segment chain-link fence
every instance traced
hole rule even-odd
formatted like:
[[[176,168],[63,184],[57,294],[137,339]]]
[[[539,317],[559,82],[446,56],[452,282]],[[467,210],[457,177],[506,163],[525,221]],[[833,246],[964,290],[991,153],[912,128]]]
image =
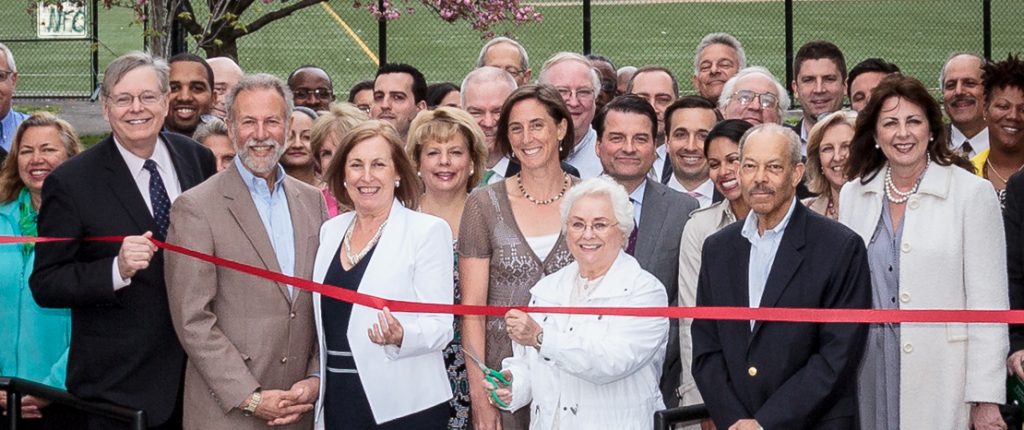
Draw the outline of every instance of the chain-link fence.
[[[19,73],[18,97],[49,96],[81,97],[90,95],[96,86],[98,60],[93,49],[96,43],[95,25],[97,0],[88,0],[65,8],[43,7],[36,11],[24,10],[25,2],[15,2],[19,8],[11,4],[6,5],[4,14],[0,14],[0,40],[12,50]]]

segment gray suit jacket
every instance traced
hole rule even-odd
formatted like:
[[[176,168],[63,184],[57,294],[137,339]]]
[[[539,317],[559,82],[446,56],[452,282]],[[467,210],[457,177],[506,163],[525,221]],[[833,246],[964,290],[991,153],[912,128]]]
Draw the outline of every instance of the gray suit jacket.
[[[644,191],[640,223],[634,256],[638,261],[643,269],[651,273],[665,286],[672,307],[678,305],[678,274],[679,248],[682,232],[691,212],[699,208],[699,203],[693,198],[657,182],[648,180]],[[660,387],[667,407],[678,406],[679,399],[676,390],[679,385],[681,367],[678,332],[678,320],[672,319],[670,326],[670,330]]]
[[[179,254],[169,252],[166,256],[166,285],[174,328],[189,358],[185,374],[184,425],[186,429],[216,428],[247,429],[265,429],[267,423],[257,418],[243,416],[238,407],[255,389],[284,390],[320,369],[311,293],[295,288],[292,296],[285,285]],[[280,273],[281,269],[269,237],[250,194],[233,162],[227,169],[180,196],[172,206],[168,241],[194,250]],[[285,177],[283,190],[287,199],[294,231],[295,258],[294,277],[311,279],[321,224],[326,218],[326,206],[320,191],[293,178]],[[312,429],[312,414],[308,414],[288,429]]]

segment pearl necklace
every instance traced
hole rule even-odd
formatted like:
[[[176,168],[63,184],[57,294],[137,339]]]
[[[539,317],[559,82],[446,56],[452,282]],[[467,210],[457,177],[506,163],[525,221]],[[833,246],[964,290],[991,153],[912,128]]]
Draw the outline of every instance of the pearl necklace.
[[[891,166],[888,166],[884,180],[886,189],[886,197],[891,204],[901,204],[906,202],[910,197],[918,192],[923,174],[918,178],[913,188],[906,192],[899,190],[894,184],[892,180],[891,170]],[[930,164],[930,156],[926,160],[925,172],[927,169]]]
[[[377,229],[374,235],[358,254],[353,255],[351,247],[352,237],[352,233],[354,229],[355,222],[354,220],[347,230],[344,237],[344,248],[345,254],[351,266],[355,266],[358,262],[362,260],[369,251],[378,241],[387,222],[386,219]]]
[[[548,205],[562,198],[568,189],[571,182],[568,175],[563,173],[564,180],[563,181],[563,186],[560,192],[555,196],[549,199],[543,200],[539,200],[530,195],[526,190],[523,184],[521,173],[516,175],[517,186],[519,190],[527,200],[537,205]]]

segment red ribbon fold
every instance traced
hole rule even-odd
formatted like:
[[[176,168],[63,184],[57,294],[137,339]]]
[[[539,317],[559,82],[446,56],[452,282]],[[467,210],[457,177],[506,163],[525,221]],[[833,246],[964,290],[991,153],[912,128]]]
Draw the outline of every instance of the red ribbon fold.
[[[386,299],[278,273],[261,268],[210,255],[155,239],[151,239],[155,245],[167,251],[178,253],[217,265],[269,280],[290,285],[335,299],[376,309],[387,307],[394,312],[421,313],[441,313],[465,316],[503,316],[508,310],[515,309],[539,313],[707,319],[712,320],[749,320],[808,323],[1003,323],[1024,324],[1024,310],[983,310],[941,309],[917,310],[775,308],[719,307],[516,307],[422,303]],[[68,238],[0,236],[0,245],[9,244],[56,242],[75,240]],[[124,236],[106,236],[80,239],[85,241],[122,242]]]

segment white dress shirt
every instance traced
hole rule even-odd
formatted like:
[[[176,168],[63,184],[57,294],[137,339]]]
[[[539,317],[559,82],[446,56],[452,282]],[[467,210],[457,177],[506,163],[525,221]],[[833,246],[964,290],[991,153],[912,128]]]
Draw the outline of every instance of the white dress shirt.
[[[969,141],[972,149],[968,154],[968,158],[973,158],[979,153],[989,148],[989,132],[987,127],[983,128],[978,134],[971,138],[967,138],[955,125],[951,125],[950,130],[950,149],[956,152],[960,152],[961,147],[965,141]]]
[[[634,214],[635,228],[638,228],[640,223],[643,201],[643,197],[645,192],[647,180],[644,180],[629,196],[634,209]]]
[[[181,189],[175,169],[165,142],[158,137],[151,159],[155,162],[171,204],[181,193]],[[115,146],[125,162],[136,184],[138,191],[142,196],[151,214],[153,213],[149,190],[150,172],[143,167],[146,160],[134,154],[122,146],[114,137]],[[114,258],[112,270],[113,287],[115,291],[130,285],[131,279],[122,279],[119,270],[118,259]]]
[[[579,171],[581,179],[586,179],[598,176],[603,173],[603,167],[596,153],[597,132],[591,127],[580,142],[575,146],[573,150],[565,161],[574,167]]]
[[[674,174],[666,185],[675,190],[689,195],[697,200],[701,209],[709,207],[713,203],[714,183],[709,179],[706,180],[693,190],[688,190],[677,179]]]
[[[505,179],[509,164],[509,159],[503,155],[500,160],[492,167],[488,170],[492,170],[494,172],[488,180],[487,185],[493,184],[501,181]]]

